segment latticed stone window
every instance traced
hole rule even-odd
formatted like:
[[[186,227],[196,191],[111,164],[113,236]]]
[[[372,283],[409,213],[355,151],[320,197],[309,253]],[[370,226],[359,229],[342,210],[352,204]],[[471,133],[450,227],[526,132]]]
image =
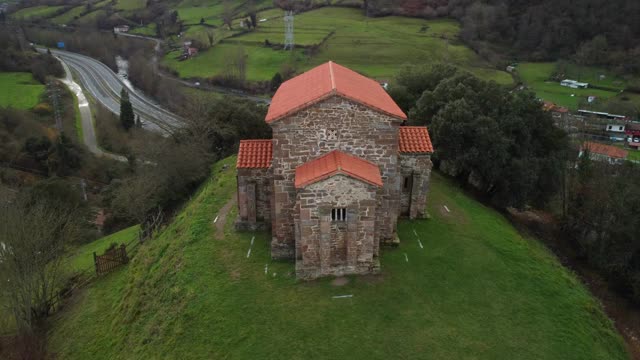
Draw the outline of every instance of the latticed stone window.
[[[332,221],[337,222],[342,222],[346,221],[347,213],[346,208],[333,208],[331,213],[331,217]]]
[[[337,140],[338,136],[338,131],[335,129],[327,129],[325,133],[325,136],[326,140]]]

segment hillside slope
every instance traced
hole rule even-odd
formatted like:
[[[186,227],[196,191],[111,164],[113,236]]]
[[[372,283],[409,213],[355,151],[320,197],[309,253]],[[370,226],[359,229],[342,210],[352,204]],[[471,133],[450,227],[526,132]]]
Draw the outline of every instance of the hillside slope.
[[[292,277],[293,263],[270,262],[267,233],[237,233],[232,229],[235,207],[227,218],[224,237],[218,239],[213,221],[220,209],[232,198],[235,187],[235,157],[231,157],[215,165],[211,179],[159,237],[142,246],[129,266],[94,283],[52,324],[50,348],[62,359],[154,359],[158,358],[183,359],[224,358],[263,359],[315,358],[540,359],[626,359],[624,345],[598,304],[572,274],[567,271],[537,242],[521,237],[501,215],[469,198],[441,177],[434,173],[429,209],[433,219],[421,221],[402,221],[398,227],[402,245],[396,249],[385,249],[381,261],[383,272],[380,276],[354,277],[346,286],[334,287],[329,279],[299,283]],[[337,295],[354,295],[350,298],[332,298]],[[248,250],[255,235],[255,242],[249,256]]]

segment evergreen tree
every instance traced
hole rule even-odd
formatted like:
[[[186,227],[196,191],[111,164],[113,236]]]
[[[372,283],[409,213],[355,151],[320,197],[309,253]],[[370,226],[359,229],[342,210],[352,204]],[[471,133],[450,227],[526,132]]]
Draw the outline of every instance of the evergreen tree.
[[[135,117],[132,105],[131,104],[127,90],[123,86],[121,93],[120,116],[120,120],[123,127],[127,130],[131,129],[135,124]]]

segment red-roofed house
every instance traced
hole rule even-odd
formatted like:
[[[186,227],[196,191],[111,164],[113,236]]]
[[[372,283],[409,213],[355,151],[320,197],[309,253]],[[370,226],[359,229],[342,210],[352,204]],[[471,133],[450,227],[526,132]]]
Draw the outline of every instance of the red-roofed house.
[[[237,159],[239,215],[235,225],[240,229],[272,228],[271,254],[274,259],[295,259],[297,277],[306,279],[329,275],[375,273],[379,268],[380,243],[398,243],[396,232],[397,218],[402,215],[414,218],[424,217],[433,149],[427,128],[401,126],[406,119],[405,114],[378,83],[340,65],[328,62],[282,84],[273,98],[265,120],[273,129],[273,140],[242,140]]]
[[[579,153],[579,157],[583,156],[585,149],[589,151],[589,158],[593,160],[601,161],[605,161],[614,164],[619,164],[623,162],[627,157],[628,153],[627,151],[615,146],[592,142],[587,141],[583,143]]]

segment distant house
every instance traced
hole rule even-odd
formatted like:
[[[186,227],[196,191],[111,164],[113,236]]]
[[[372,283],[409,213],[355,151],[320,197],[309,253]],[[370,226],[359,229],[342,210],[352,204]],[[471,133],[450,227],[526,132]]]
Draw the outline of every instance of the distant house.
[[[187,49],[187,53],[188,57],[192,57],[198,54],[198,49],[193,47],[190,47]]]
[[[560,81],[560,85],[563,86],[577,89],[580,88],[584,89],[588,88],[589,84],[587,83],[580,82],[573,80],[567,79]]]
[[[127,33],[129,30],[130,29],[128,25],[117,25],[119,26],[115,26],[113,30],[116,33]]]
[[[586,141],[588,142],[584,142],[580,150],[578,157],[582,157],[584,153],[588,150],[589,154],[589,158],[596,161],[600,161],[607,162],[611,164],[621,164],[626,158],[629,153],[625,150],[618,147],[594,142],[590,142]]]
[[[193,57],[197,55],[198,53],[198,48],[193,47],[189,46],[191,45],[191,41],[186,41],[184,44],[183,48],[183,52],[181,58],[181,60],[185,60]]]
[[[551,113],[554,120],[563,120],[568,114],[569,116],[569,110],[568,108],[559,106],[554,103],[548,101],[544,101],[543,104],[543,110]]]

